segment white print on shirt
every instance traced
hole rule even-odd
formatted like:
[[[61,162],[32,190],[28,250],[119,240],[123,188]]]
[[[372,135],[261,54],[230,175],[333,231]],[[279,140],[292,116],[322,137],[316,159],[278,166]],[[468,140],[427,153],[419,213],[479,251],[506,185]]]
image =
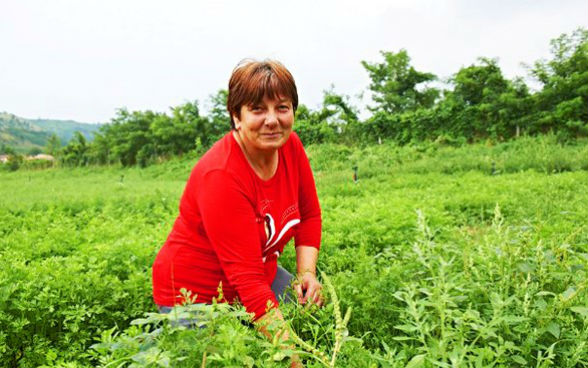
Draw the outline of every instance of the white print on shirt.
[[[292,205],[285,210],[282,216],[280,224],[283,224],[287,218],[298,211],[298,206],[296,203]]]
[[[275,234],[275,223],[271,215],[269,214],[265,214],[264,218],[265,222],[266,238],[267,236],[266,247],[270,242]]]
[[[276,238],[275,222],[271,214],[265,214],[265,224],[266,228],[267,240],[264,248],[262,254],[266,252],[279,242],[286,233],[294,226],[300,223],[300,219],[296,218],[291,220],[287,222],[280,232]],[[280,255],[279,251],[275,251],[276,255],[278,256]],[[266,256],[263,260],[265,261]]]
[[[264,213],[270,206],[272,201],[268,199],[263,199],[265,200],[261,200],[259,204],[259,209],[260,213]]]
[[[300,223],[300,219],[293,219],[288,222],[282,229],[279,234],[272,243],[268,245],[267,243],[262,253],[266,252],[279,242],[281,238],[285,235],[290,228]],[[280,256],[280,252],[277,250],[272,254],[275,254],[277,258],[278,257]],[[261,261],[265,262],[267,257],[267,256],[264,256]],[[268,239],[268,243],[272,240],[270,239],[272,238]],[[267,215],[265,216],[270,216],[271,219],[271,215]]]

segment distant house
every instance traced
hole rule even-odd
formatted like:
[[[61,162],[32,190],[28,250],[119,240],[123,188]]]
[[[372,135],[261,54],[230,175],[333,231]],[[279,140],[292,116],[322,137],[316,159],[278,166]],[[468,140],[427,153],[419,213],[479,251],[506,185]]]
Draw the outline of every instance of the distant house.
[[[3,154],[1,155],[0,156],[0,163],[7,163],[8,161],[8,155],[4,154]]]
[[[40,160],[54,161],[55,160],[54,156],[47,154],[38,154],[33,158]]]
[[[38,154],[34,156],[27,156],[26,159],[29,160],[39,160],[54,161],[55,159],[52,155],[44,154]]]

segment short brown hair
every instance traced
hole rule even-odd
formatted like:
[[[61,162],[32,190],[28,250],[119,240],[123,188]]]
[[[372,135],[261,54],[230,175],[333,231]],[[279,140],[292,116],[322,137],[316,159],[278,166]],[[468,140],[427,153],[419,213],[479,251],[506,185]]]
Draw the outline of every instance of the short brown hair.
[[[235,130],[235,124],[233,120],[233,114],[240,118],[240,111],[242,106],[257,104],[261,102],[265,96],[272,99],[283,98],[290,98],[295,113],[298,105],[298,97],[295,82],[291,74],[284,65],[277,61],[273,60],[268,60],[260,61],[249,59],[245,59],[238,64],[233,71],[229,83],[227,103],[227,109],[229,113],[231,122],[231,127]]]

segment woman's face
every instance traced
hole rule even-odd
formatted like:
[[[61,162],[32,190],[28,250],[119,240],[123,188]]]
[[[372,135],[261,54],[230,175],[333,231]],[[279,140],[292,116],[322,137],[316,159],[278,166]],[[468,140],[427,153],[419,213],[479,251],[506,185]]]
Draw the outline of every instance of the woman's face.
[[[240,118],[234,115],[233,118],[237,130],[244,144],[250,149],[269,151],[277,149],[286,143],[292,130],[294,119],[294,113],[292,103],[289,99],[277,98],[279,99],[271,99],[266,96],[259,104],[246,105],[241,107]]]

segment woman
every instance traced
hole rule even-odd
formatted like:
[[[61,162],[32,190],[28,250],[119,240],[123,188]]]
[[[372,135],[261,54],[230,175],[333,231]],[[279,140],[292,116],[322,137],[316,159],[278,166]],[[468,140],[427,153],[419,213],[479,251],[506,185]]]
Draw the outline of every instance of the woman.
[[[320,291],[321,286],[316,277],[316,266],[321,235],[321,214],[314,181],[309,163],[300,140],[292,130],[298,99],[294,78],[283,65],[275,61],[244,61],[235,68],[229,82],[227,108],[231,118],[232,130],[222,138],[201,158],[192,171],[180,201],[180,213],[166,242],[158,254],[153,267],[153,286],[155,303],[164,311],[175,305],[183,302],[179,290],[185,288],[197,296],[196,303],[211,303],[221,283],[225,301],[232,302],[238,298],[266,335],[265,323],[283,319],[278,308],[278,298],[285,296],[285,290],[293,276],[277,265],[277,260],[287,242],[294,236],[296,249],[298,282],[294,285],[300,303],[321,303]],[[275,309],[275,313],[266,313],[270,309]]]

